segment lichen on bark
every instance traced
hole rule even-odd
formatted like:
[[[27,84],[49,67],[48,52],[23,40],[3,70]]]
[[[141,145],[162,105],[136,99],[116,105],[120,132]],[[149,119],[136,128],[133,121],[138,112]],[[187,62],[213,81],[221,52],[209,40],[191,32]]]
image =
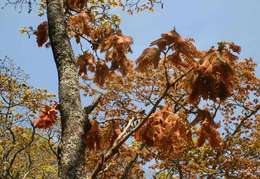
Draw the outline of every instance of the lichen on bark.
[[[59,0],[47,0],[47,12],[49,36],[53,53],[54,58],[56,65],[58,74],[59,88],[59,98],[62,128],[62,136],[60,148],[59,169],[59,174],[60,178],[84,178],[84,162],[85,154],[84,156],[85,144],[82,138],[83,134],[84,135],[87,123],[85,120],[83,109],[81,105],[80,97],[79,84],[79,77],[77,72],[77,68],[74,60],[74,56],[70,41],[70,40],[67,34],[63,11],[62,7]]]

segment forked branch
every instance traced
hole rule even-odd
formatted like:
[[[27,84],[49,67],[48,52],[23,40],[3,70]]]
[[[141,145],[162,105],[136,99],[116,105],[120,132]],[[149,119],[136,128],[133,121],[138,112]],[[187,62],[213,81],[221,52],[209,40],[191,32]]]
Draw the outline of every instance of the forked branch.
[[[170,88],[175,86],[181,79],[190,73],[193,69],[194,68],[191,68],[185,73],[181,75],[172,82],[166,86],[164,90],[159,99],[158,98],[154,105],[145,118],[143,118],[135,128],[127,133],[119,136],[117,138],[113,144],[101,158],[95,167],[95,168],[92,173],[91,178],[93,179],[97,178],[97,177],[99,173],[102,169],[104,164],[115,155],[122,144],[135,132],[142,127],[149,118],[156,110],[158,106],[167,94]]]

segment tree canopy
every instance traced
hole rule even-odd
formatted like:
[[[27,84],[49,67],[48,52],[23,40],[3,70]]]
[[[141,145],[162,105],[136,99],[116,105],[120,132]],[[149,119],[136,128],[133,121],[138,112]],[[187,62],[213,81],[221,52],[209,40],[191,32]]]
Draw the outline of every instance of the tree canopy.
[[[194,39],[182,36],[174,27],[167,32],[162,32],[161,36],[151,41],[136,60],[128,58],[134,39],[129,35],[124,34],[120,28],[120,17],[112,12],[116,8],[127,11],[130,15],[144,11],[153,11],[158,7],[163,7],[163,2],[154,0],[133,1],[129,0],[70,0],[66,1],[54,0],[40,0],[39,5],[39,16],[47,15],[47,19],[36,27],[21,28],[21,32],[35,37],[38,47],[51,48],[58,73],[59,93],[57,98],[45,90],[30,88],[20,70],[8,65],[8,57],[1,61],[0,111],[1,117],[1,126],[0,157],[3,162],[0,176],[12,178],[22,177],[75,178],[145,178],[145,164],[155,171],[154,178],[194,178],[198,177],[213,178],[257,178],[260,174],[259,110],[260,80],[255,74],[256,64],[253,58],[240,58],[241,47],[233,42],[221,41],[205,50],[201,50],[197,47]],[[75,39],[82,52],[76,56],[73,51],[75,47],[71,45],[71,39]],[[32,1],[7,1],[7,3],[28,4],[30,12]],[[82,99],[88,100],[88,106],[83,105]]]

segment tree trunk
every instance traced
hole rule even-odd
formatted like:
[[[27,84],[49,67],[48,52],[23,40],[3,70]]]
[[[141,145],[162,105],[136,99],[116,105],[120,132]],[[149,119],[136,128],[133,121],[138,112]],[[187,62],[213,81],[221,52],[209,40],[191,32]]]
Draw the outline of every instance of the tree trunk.
[[[76,65],[74,61],[74,56],[72,48],[70,42],[70,40],[67,34],[66,27],[63,10],[60,3],[60,0],[47,0],[47,16],[48,20],[49,36],[54,57],[58,73],[59,87],[59,98],[62,128],[62,136],[60,149],[59,170],[59,174],[60,178],[85,178],[83,169],[84,165],[85,154],[84,156],[85,145],[84,141],[82,137],[84,135],[87,123],[84,118],[84,115],[80,100],[79,81],[78,71]]]

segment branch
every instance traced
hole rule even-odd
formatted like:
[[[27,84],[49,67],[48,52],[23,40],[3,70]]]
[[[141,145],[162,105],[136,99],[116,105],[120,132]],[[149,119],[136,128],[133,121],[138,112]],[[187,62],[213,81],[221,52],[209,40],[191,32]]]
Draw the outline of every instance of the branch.
[[[177,166],[177,167],[179,175],[179,179],[183,179],[183,176],[182,167],[179,163],[178,161]]]
[[[214,115],[213,113],[212,120],[214,120],[214,118],[215,118],[220,107],[221,106],[219,102],[217,107],[215,107]]]
[[[48,137],[47,142],[48,140],[48,145],[50,149],[56,157],[58,159],[59,159],[58,152],[54,149],[52,144],[51,141],[51,140],[53,136],[51,136],[51,132],[49,129],[48,133]]]
[[[176,104],[174,105],[179,105],[180,107],[181,108],[190,113],[195,114],[197,113],[191,110],[186,108],[185,105],[185,104],[180,103],[180,100],[182,100],[182,97],[176,101],[173,97],[172,95],[168,94],[167,97],[168,97]],[[175,109],[175,113],[177,111],[179,111]]]
[[[86,107],[84,107],[85,116],[86,115],[87,115],[91,113],[98,105],[102,98],[101,94],[99,97],[98,95],[98,98],[90,105]]]
[[[7,173],[9,173],[11,168],[12,168],[12,166],[18,154],[20,153],[24,150],[31,145],[34,140],[35,132],[35,128],[33,124],[32,123],[31,121],[32,130],[33,129],[30,141],[28,142],[30,143],[28,143],[21,148],[17,151],[16,152],[11,160],[8,168],[7,169]]]
[[[136,125],[136,127],[131,131],[124,136],[122,135],[121,134],[122,138],[119,136],[118,137],[113,144],[102,157],[100,161],[97,164],[91,175],[91,178],[93,179],[97,178],[99,172],[101,171],[104,164],[106,162],[112,157],[113,157],[119,148],[130,136],[144,125],[144,124],[149,118],[156,110],[158,106],[162,100],[167,94],[167,93],[171,87],[175,86],[175,84],[179,82],[179,81],[193,70],[193,68],[187,71],[187,72],[175,79],[172,83],[167,85],[160,98],[156,101],[154,105],[150,111],[144,119],[140,121],[140,123]]]
[[[168,88],[167,87],[161,96],[156,102],[152,109],[151,109],[149,113],[132,131],[125,135],[125,137],[121,138],[122,135],[118,136],[118,137],[115,141],[112,146],[105,154],[102,158],[97,164],[91,176],[92,179],[98,178],[97,177],[98,173],[102,170],[103,164],[109,160],[117,151],[120,146],[136,131],[146,122],[153,112],[155,112],[156,109],[159,104],[165,96],[168,90]]]
[[[128,164],[124,171],[124,172],[121,178],[119,179],[127,179],[128,178],[128,174],[129,174],[132,168],[137,160],[139,156],[139,154],[137,153]],[[139,150],[141,151],[145,146],[146,145],[142,143]]]
[[[26,172],[25,173],[23,177],[23,179],[26,179],[27,178],[27,174],[28,176],[32,170],[33,172],[34,168],[32,168],[32,160],[30,154],[31,153],[27,154],[29,162],[28,171]]]
[[[225,143],[227,142],[240,131],[247,119],[254,115],[255,114],[260,110],[260,105],[256,106],[256,109],[252,111],[251,109],[251,113],[247,115],[241,120],[239,124],[236,128],[233,133],[226,138]]]

